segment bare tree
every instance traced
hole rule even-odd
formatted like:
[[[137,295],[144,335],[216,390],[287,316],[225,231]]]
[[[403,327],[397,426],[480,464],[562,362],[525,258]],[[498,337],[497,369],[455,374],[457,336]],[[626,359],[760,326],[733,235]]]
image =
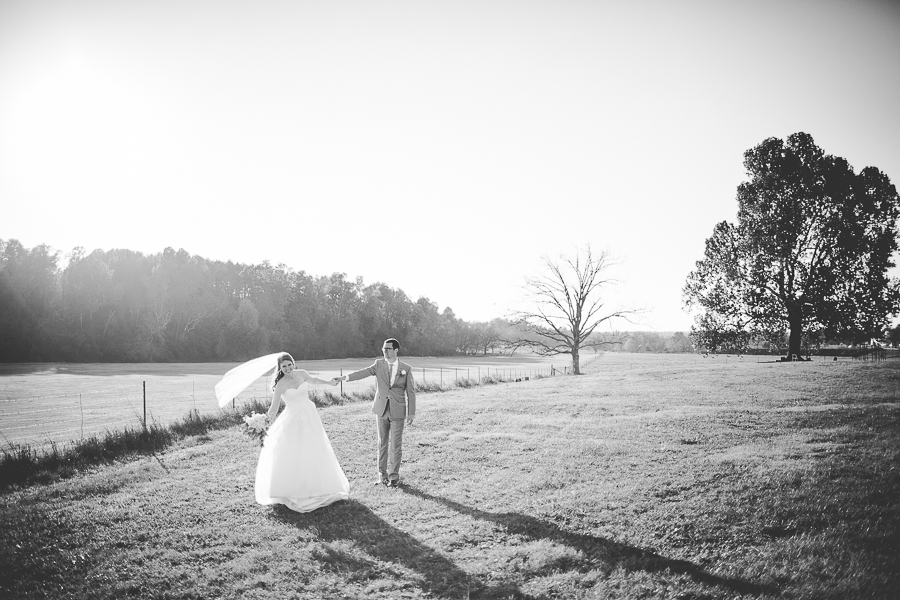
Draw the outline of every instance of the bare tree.
[[[574,257],[561,256],[557,262],[544,256],[543,272],[539,276],[527,279],[524,287],[533,306],[531,310],[519,311],[514,315],[516,324],[527,334],[510,343],[529,347],[541,355],[571,354],[574,374],[580,374],[580,353],[583,348],[594,348],[622,343],[618,336],[592,336],[599,325],[621,318],[628,321],[630,316],[640,313],[640,309],[630,310],[623,309],[607,310],[602,291],[617,282],[605,276],[605,272],[614,264],[608,252],[604,251],[594,256],[589,246],[583,250],[577,250]]]

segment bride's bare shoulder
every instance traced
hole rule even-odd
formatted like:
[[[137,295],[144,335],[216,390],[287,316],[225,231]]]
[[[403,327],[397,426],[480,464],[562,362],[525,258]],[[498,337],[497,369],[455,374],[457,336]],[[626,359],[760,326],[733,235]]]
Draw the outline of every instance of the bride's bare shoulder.
[[[282,379],[279,383],[279,385],[284,383],[285,387],[291,388],[295,388],[304,383],[305,383],[310,376],[307,371],[300,369],[296,369]]]

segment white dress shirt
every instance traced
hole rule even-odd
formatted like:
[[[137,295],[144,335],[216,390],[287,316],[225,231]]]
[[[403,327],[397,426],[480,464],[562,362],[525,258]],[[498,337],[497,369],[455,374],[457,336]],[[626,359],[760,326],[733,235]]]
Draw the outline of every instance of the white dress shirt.
[[[397,359],[392,363],[388,362],[389,368],[389,385],[393,385],[396,375],[397,366],[399,361]]]

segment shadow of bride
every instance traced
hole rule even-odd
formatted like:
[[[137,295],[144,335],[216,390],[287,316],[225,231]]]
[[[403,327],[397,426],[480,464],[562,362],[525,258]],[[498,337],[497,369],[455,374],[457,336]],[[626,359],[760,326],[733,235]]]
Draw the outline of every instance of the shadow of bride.
[[[441,504],[459,513],[495,524],[511,534],[534,540],[546,540],[574,548],[580,552],[580,558],[563,557],[529,574],[529,578],[550,575],[561,570],[575,570],[583,573],[595,570],[607,573],[618,566],[628,571],[665,572],[687,575],[696,581],[709,585],[722,587],[734,592],[749,594],[777,591],[768,586],[757,584],[743,579],[724,577],[711,574],[689,561],[667,558],[653,552],[603,538],[569,532],[552,523],[519,513],[493,513],[470,507],[449,499],[433,495],[406,484],[399,489],[416,497]]]
[[[514,583],[494,582],[488,584],[470,575],[445,556],[383,520],[365,505],[351,498],[310,513],[297,513],[279,505],[273,507],[272,518],[295,527],[315,529],[318,539],[324,542],[339,542],[316,551],[315,555],[325,570],[331,570],[339,574],[350,584],[365,587],[383,579],[406,580],[431,596],[441,598],[515,598],[525,600],[536,600],[531,596],[525,594]],[[351,542],[355,552],[342,549],[340,542]]]

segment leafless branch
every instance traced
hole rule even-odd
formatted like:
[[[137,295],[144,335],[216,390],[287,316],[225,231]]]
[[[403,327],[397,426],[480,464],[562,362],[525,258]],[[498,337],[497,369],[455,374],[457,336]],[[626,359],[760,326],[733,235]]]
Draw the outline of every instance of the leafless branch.
[[[543,261],[543,274],[526,279],[524,287],[529,301],[535,308],[517,312],[514,316],[516,324],[529,335],[517,341],[541,354],[572,354],[574,371],[579,374],[578,353],[581,348],[603,346],[609,343],[589,339],[600,325],[618,319],[628,320],[643,311],[635,309],[608,310],[603,291],[617,281],[604,275],[614,263],[606,251],[595,255],[588,246],[584,251],[577,251],[574,256],[562,257],[558,262],[545,257]]]

